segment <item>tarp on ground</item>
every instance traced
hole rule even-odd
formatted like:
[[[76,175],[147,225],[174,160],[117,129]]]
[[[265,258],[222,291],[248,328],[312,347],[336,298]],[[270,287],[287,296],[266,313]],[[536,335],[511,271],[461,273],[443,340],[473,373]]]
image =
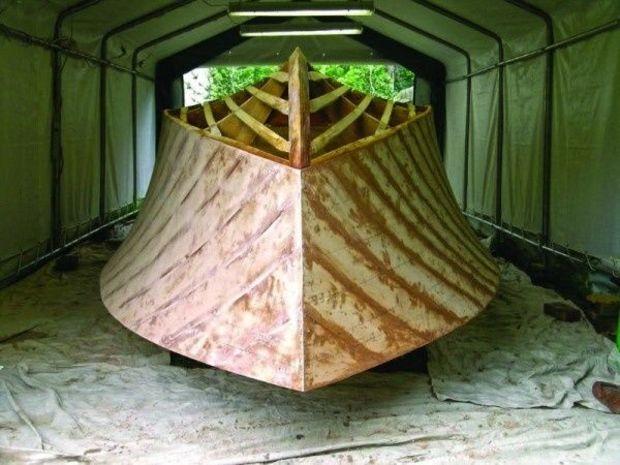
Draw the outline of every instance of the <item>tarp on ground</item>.
[[[431,355],[446,354],[451,357],[437,385],[436,366],[431,365],[431,375],[410,372],[366,373],[309,393],[299,393],[213,369],[170,366],[168,353],[124,328],[108,314],[99,299],[98,280],[101,268],[113,252],[102,245],[80,248],[81,264],[78,270],[64,274],[54,273],[51,265],[0,293],[0,464],[117,464],[237,464],[262,463],[300,464],[385,463],[515,465],[580,463],[584,464],[615,465],[620,454],[620,422],[617,416],[598,410],[570,406],[577,392],[570,382],[556,382],[581,367],[601,359],[602,351],[592,350],[591,356],[574,366],[566,355],[566,338],[579,335],[572,346],[577,354],[583,354],[597,335],[583,325],[577,334],[568,323],[556,324],[553,330],[561,344],[549,345],[547,339],[523,338],[518,356],[507,365],[503,349],[533,329],[504,324],[509,317],[516,323],[541,315],[540,302],[559,297],[548,290],[532,286],[512,267],[505,267],[497,306],[489,310],[484,326],[504,337],[479,363],[484,370],[471,376],[480,397],[497,401],[508,392],[518,410],[469,403],[437,400],[431,389],[431,380],[436,391],[464,384],[456,361],[472,359],[461,352],[479,347],[480,342],[461,337],[451,353],[441,339],[431,346]],[[504,377],[519,376],[525,371],[536,373],[531,383],[518,378],[516,387],[508,383],[493,384],[492,367]],[[532,408],[537,386],[545,386],[545,399],[571,399],[565,402],[546,403],[552,408]],[[524,316],[523,304],[531,307]],[[500,311],[501,319],[493,318]]]

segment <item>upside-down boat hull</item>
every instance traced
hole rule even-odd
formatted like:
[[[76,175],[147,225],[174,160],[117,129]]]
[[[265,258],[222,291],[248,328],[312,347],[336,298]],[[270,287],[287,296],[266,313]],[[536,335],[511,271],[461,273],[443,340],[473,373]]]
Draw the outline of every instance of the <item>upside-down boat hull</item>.
[[[498,282],[498,268],[461,214],[440,164],[431,111],[427,110],[404,123],[321,156],[301,170],[199,130],[168,113],[164,119],[158,162],[145,202],[129,236],[103,270],[101,280],[102,298],[107,308],[126,327],[162,347],[228,371],[300,391],[317,388],[358,373],[428,343],[458,327],[479,313],[494,295]]]

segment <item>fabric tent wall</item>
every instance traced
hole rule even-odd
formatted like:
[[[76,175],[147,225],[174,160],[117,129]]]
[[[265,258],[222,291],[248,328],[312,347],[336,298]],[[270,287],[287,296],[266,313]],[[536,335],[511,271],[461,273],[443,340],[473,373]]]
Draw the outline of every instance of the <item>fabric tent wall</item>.
[[[206,66],[235,66],[253,64],[281,65],[293,51],[296,44],[286,37],[257,37],[248,40],[232,48],[224,54],[219,55],[205,63]],[[359,63],[386,62],[378,52],[346,36],[336,37],[317,36],[304,38],[303,55],[312,63]]]
[[[620,257],[620,238],[617,234],[620,203],[607,200],[617,196],[617,183],[620,158],[618,151],[618,117],[609,103],[618,101],[618,27],[594,37],[554,51],[555,74],[553,84],[554,97],[552,134],[551,201],[551,243],[604,258]],[[543,176],[546,60],[548,53],[537,57],[506,65],[504,69],[504,119],[500,122],[498,116],[499,86],[497,69],[472,77],[472,100],[467,178],[467,210],[493,219],[496,209],[497,138],[498,124],[502,126],[504,139],[502,154],[502,213],[499,224],[541,237],[543,218]],[[433,0],[432,3],[473,21],[501,36],[506,60],[547,46],[543,19],[507,2]],[[377,0],[378,8],[394,10],[400,5],[399,16],[469,50],[474,72],[498,62],[497,47],[493,40],[415,1]],[[620,12],[620,2],[604,0],[598,2],[539,0],[529,2],[551,14],[557,41],[617,20]],[[466,101],[465,80],[451,80],[465,72],[454,72],[448,65],[447,104],[447,144],[445,152],[445,166],[455,193],[461,204],[465,170],[462,147],[465,136],[460,119],[465,112]],[[411,42],[394,28],[395,40]],[[428,52],[426,44],[419,43],[420,51]],[[585,108],[597,109],[595,114],[584,112]]]
[[[89,229],[98,216],[99,194],[99,116],[96,110],[99,104],[98,77],[99,69],[81,60],[66,58],[62,70],[62,131],[63,165],[61,179],[61,219],[63,239],[67,241]]]
[[[138,136],[137,147],[137,162],[138,167],[137,176],[138,187],[137,195],[139,199],[143,199],[146,194],[155,162],[156,147],[155,143],[156,139],[155,128],[155,90],[154,83],[138,78],[137,85],[138,94],[137,99],[140,104],[137,110],[137,132]]]
[[[45,250],[48,246],[51,223],[50,211],[51,171],[49,152],[50,141],[51,71],[49,64],[51,53],[41,49],[35,49],[15,41],[2,41],[2,67],[12,73],[0,72],[0,88],[13,90],[0,92],[0,147],[0,278],[14,272],[23,261],[27,261],[37,254],[36,248]],[[47,66],[40,65],[48,62]]]
[[[112,70],[108,72],[106,99],[108,122],[106,126],[107,147],[106,160],[106,210],[113,211],[124,207],[133,202],[133,156],[127,156],[133,153],[132,129],[133,121],[130,109],[132,76]]]
[[[556,78],[554,82],[554,108],[551,198],[551,232],[554,242],[602,257],[610,256],[620,260],[620,144],[620,117],[617,110],[620,99],[620,67],[618,57],[620,53],[620,32],[616,29],[555,52]],[[557,13],[557,39],[564,39],[620,16],[620,2],[611,0],[598,2],[600,8],[591,9],[583,2],[573,1],[559,7]]]
[[[50,194],[52,188],[51,175],[51,165],[49,156],[51,116],[51,51],[31,47],[19,41],[0,37],[0,49],[2,64],[0,72],[0,127],[0,279],[13,273],[50,246],[51,212]],[[36,15],[37,6],[30,4],[20,8],[6,8],[0,17],[3,23],[16,27],[34,35],[44,35],[49,29],[53,16],[49,14]]]
[[[0,40],[2,62],[0,104],[0,202],[0,282],[50,250],[52,245],[51,195],[52,191],[51,136],[52,108],[52,51],[3,36]],[[60,183],[61,240],[63,244],[93,229],[99,222],[100,170],[99,107],[99,78],[101,67],[81,59],[61,54],[62,84],[62,172]],[[128,74],[109,70],[107,84],[108,125],[106,134],[108,139],[106,188],[106,211],[110,219],[131,207],[133,200],[132,121]],[[10,4],[0,12],[0,23],[49,41],[53,36],[54,22],[59,12],[67,4],[26,1],[19,4]],[[154,86],[150,81],[139,87],[140,95],[138,113],[140,131],[140,151],[138,155],[138,197],[145,195],[153,166],[155,150],[154,123]],[[100,36],[88,28],[93,24],[90,17],[81,22],[71,23],[63,35],[68,37],[69,45],[96,56],[99,52]]]

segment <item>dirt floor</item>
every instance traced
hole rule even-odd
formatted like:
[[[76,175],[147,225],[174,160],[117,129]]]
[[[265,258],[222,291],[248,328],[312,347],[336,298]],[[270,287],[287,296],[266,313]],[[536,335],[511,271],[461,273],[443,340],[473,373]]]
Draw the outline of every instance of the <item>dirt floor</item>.
[[[87,245],[80,250],[80,264],[76,271],[56,273],[51,265],[0,293],[0,464],[57,464],[232,464],[265,463],[298,464],[352,463],[493,464],[618,464],[620,455],[620,416],[608,413],[588,393],[593,378],[617,379],[618,351],[593,332],[587,322],[565,323],[541,316],[541,302],[559,298],[550,291],[535,287],[512,267],[505,265],[499,296],[481,318],[429,347],[429,375],[417,373],[366,373],[309,394],[292,392],[213,369],[169,366],[170,354],[126,330],[109,315],[101,303],[98,290],[99,271],[112,252],[104,245]]]

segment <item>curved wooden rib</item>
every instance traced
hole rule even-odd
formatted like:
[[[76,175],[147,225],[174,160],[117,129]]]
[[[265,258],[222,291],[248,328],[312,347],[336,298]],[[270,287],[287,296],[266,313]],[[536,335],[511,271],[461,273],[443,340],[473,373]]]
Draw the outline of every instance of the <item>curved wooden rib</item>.
[[[310,70],[308,74],[309,80],[314,81],[318,81],[325,80],[329,79],[329,77],[319,72],[314,70]]]
[[[212,133],[218,136],[222,136],[214,116],[211,106],[209,102],[205,102],[203,105],[203,111],[206,123],[207,123],[207,129]]]
[[[232,112],[217,123],[222,135],[232,138],[244,144],[251,144],[258,133],[248,126]],[[256,98],[252,96],[238,107],[252,117],[256,121],[261,124],[265,122],[272,112],[272,108]],[[279,97],[283,94],[286,87],[278,81],[270,78],[261,88],[263,91]]]
[[[312,152],[317,152],[321,150],[333,139],[346,129],[361,116],[371,102],[373,97],[369,95],[362,100],[362,102],[343,118],[314,139],[311,145]]]
[[[309,108],[311,113],[314,113],[320,110],[326,106],[332,103],[342,96],[346,94],[350,89],[347,85],[343,85],[330,92],[327,93],[313,99],[310,102]]]
[[[283,71],[279,71],[270,75],[270,78],[275,80],[281,83],[287,83],[289,78],[288,73]]]
[[[289,110],[289,102],[281,98],[263,91],[253,86],[250,86],[246,88],[248,92],[260,100],[268,105],[272,108],[288,116]]]
[[[179,116],[181,120],[182,121],[186,123],[187,123],[188,119],[188,108],[186,107],[182,107],[180,110],[180,116]]]
[[[379,132],[386,129],[388,127],[394,106],[394,102],[392,101],[387,101],[385,108],[383,113],[378,127],[377,128],[376,132]]]
[[[225,97],[224,101],[233,114],[238,118],[260,137],[278,150],[284,152],[288,152],[290,148],[289,142],[254,118],[240,107],[229,97]]]
[[[440,167],[431,111],[427,110],[408,123],[331,157],[325,157],[302,170],[276,163],[226,144],[224,140],[204,137],[167,113],[163,124],[160,154],[148,194],[130,235],[103,270],[101,281],[102,298],[109,311],[131,330],[166,348],[217,367],[296,390],[309,390],[340,380],[426,344],[470,320],[486,306],[497,289],[500,270],[464,220]]]
[[[408,103],[407,106],[408,110],[409,118],[411,118],[415,117],[416,113],[416,111],[415,107],[412,103]]]

